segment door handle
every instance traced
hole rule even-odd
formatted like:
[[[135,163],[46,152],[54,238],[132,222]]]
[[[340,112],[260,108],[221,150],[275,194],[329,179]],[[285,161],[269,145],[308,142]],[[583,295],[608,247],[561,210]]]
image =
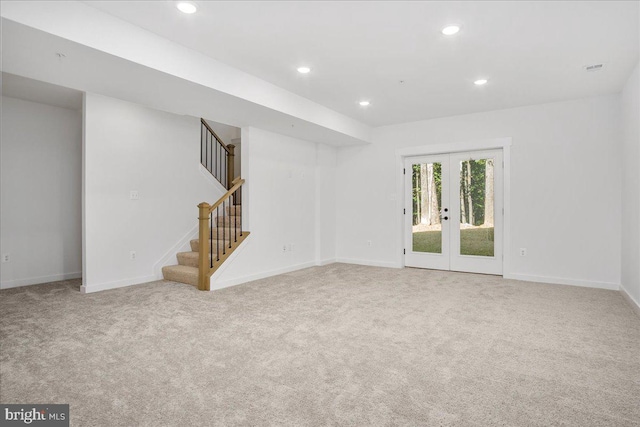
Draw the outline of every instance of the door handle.
[[[448,220],[449,219],[448,216],[446,216],[442,217],[442,212],[446,213],[447,211],[448,213],[448,208],[443,208],[441,211],[441,218],[445,220]]]

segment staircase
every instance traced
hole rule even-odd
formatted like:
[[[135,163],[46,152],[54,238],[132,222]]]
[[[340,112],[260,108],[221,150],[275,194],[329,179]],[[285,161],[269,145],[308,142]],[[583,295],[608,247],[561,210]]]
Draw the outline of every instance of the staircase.
[[[204,202],[199,204],[199,238],[190,241],[191,251],[177,253],[178,265],[164,266],[162,272],[165,280],[189,284],[197,287],[201,290],[210,290],[210,277],[247,237],[250,233],[242,230],[242,185],[246,182],[239,177],[233,178],[234,172],[233,164],[234,158],[233,150],[234,145],[225,145],[205,121],[201,118],[201,163],[219,182],[229,189],[218,201],[211,205]]]
[[[205,246],[208,246],[213,261],[218,261],[217,264],[223,264],[218,259],[218,254],[225,258],[231,253],[233,248],[239,244],[238,240],[243,241],[249,233],[245,232],[241,234],[241,230],[233,226],[241,223],[241,205],[227,206],[223,215],[214,218],[214,228],[210,228],[208,233],[209,239],[205,242]],[[161,269],[165,280],[189,284],[198,287],[199,270],[200,240],[195,239],[190,241],[191,251],[177,253],[177,259],[178,265],[166,266]]]

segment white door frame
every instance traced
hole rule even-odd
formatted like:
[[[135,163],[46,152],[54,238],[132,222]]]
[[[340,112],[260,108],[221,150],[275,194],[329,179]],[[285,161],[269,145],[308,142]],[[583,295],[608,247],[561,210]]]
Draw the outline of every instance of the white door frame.
[[[395,153],[397,173],[396,186],[396,194],[400,196],[396,198],[396,244],[397,252],[396,265],[400,268],[405,266],[404,258],[405,232],[404,226],[405,222],[404,208],[405,198],[405,183],[403,171],[405,158],[425,155],[446,154],[470,151],[478,151],[496,149],[502,149],[504,166],[503,171],[503,190],[504,194],[503,205],[504,209],[503,226],[503,276],[508,276],[511,271],[511,263],[510,232],[511,228],[510,211],[511,198],[510,179],[510,151],[512,143],[512,137],[506,137],[492,139],[416,146],[397,149]]]

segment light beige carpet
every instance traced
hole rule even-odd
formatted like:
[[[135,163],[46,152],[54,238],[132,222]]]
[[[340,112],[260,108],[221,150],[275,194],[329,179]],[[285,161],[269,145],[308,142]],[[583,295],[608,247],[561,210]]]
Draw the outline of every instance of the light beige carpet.
[[[231,426],[235,425],[314,426],[333,425],[356,426],[640,426],[640,320],[617,292],[611,291],[511,281],[489,276],[407,269],[400,270],[335,264],[291,273],[210,293],[196,291],[192,286],[168,282],[158,282],[88,295],[79,294],[77,281],[0,291],[1,337],[0,401],[4,403],[70,403],[72,426]]]

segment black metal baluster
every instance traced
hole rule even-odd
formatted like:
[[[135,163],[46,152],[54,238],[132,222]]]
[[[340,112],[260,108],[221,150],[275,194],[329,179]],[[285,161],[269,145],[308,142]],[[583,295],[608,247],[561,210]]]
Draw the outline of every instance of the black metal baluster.
[[[238,214],[237,209],[238,204],[234,204],[234,208],[233,206],[234,212],[234,242],[237,242],[237,218]],[[238,190],[236,190],[233,195],[233,200],[237,203],[236,195]]]
[[[208,140],[208,130],[206,130],[205,133],[205,166],[209,171],[209,159]]]
[[[230,236],[229,237],[229,249],[233,248],[232,247],[232,243],[231,232],[232,232],[231,221],[232,216],[231,213],[231,209],[233,201],[232,196],[229,196],[228,203],[228,208],[227,208],[229,212],[228,219],[229,217],[229,232]],[[235,217],[233,217],[234,219],[234,224],[235,222]]]
[[[241,212],[240,219],[240,236],[244,235],[243,234],[242,219],[242,214]],[[240,204],[241,210],[243,209],[242,206],[242,187],[243,189],[242,185],[239,189],[240,191]]]
[[[210,262],[210,268],[214,267],[213,266],[213,244],[212,237],[213,219],[213,215],[214,214],[210,213],[210,233],[208,233],[208,235],[210,242],[210,256],[209,254]]]
[[[220,258],[219,255],[219,204],[218,207],[216,209],[216,246],[217,260],[218,262]]]
[[[225,237],[226,227],[226,217],[224,216],[225,210],[225,202],[227,202],[223,200],[222,207],[223,205],[223,254],[226,254],[226,241]]]

